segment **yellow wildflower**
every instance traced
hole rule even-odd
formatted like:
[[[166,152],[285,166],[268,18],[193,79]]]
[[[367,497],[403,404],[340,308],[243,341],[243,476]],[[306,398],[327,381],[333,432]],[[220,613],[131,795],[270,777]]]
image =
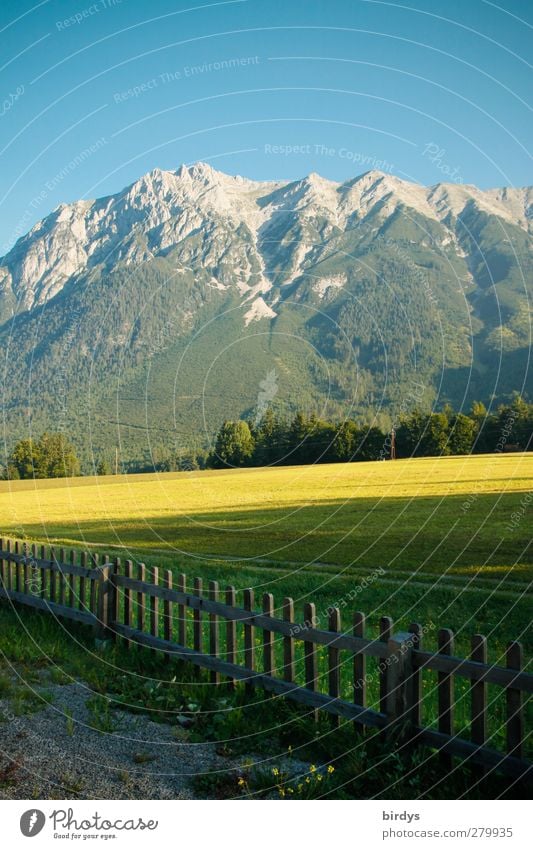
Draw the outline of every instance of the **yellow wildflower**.
[[[335,771],[335,768],[331,765],[329,765],[327,769],[327,771],[330,775],[331,774]]]
[[[245,779],[242,777],[241,776],[238,780],[238,785],[242,787],[243,786],[246,784]]]
[[[279,795],[283,797],[285,796],[285,791],[281,786],[279,789]]]
[[[272,770],[272,774],[275,776],[279,776],[279,769],[277,768],[273,768]]]
[[[312,773],[316,772],[317,768],[316,766],[312,764],[310,767],[310,772]]]
[[[322,776],[323,775],[319,774],[316,776],[316,780],[318,781],[322,781]]]

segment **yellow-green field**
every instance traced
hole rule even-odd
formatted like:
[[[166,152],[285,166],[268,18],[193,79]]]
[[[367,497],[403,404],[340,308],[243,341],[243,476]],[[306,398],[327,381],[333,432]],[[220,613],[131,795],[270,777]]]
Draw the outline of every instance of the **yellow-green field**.
[[[0,485],[0,529],[4,535],[62,546],[85,547],[188,574],[189,587],[196,575],[238,588],[255,587],[257,604],[263,591],[273,592],[277,614],[283,596],[291,595],[295,601],[297,619],[303,619],[302,602],[315,601],[319,626],[327,628],[327,606],[340,606],[344,628],[349,628],[353,610],[366,612],[369,634],[376,635],[379,616],[390,615],[401,630],[416,620],[425,627],[424,644],[435,650],[438,628],[451,627],[456,633],[456,653],[466,657],[474,632],[487,635],[490,661],[504,664],[507,641],[519,638],[528,652],[531,617],[530,602],[533,453],[300,467],[4,483]],[[468,728],[469,694],[467,681],[456,683],[458,727]],[[502,735],[505,696],[490,689],[494,734]],[[372,683],[373,698],[377,698],[377,683]]]
[[[0,529],[6,534],[53,542],[125,547],[150,556],[167,553],[249,558],[304,564],[323,563],[368,570],[380,566],[397,572],[402,570],[465,575],[481,569],[486,575],[498,574],[501,579],[512,568],[514,577],[526,577],[532,560],[529,551],[533,474],[533,453],[468,457],[415,459],[385,463],[360,463],[261,469],[5,483],[0,484]]]

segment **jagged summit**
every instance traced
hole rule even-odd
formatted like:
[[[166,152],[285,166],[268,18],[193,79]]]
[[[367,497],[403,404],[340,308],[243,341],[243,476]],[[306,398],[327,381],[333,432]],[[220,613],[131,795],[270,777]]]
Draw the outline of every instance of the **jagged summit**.
[[[532,188],[503,188],[484,191],[471,186],[441,183],[425,187],[373,169],[339,184],[314,172],[293,182],[257,182],[244,177],[227,175],[202,161],[170,171],[155,168],[121,191],[105,198],[62,204],[33,227],[0,261],[0,291],[13,308],[26,310],[49,301],[69,280],[95,268],[111,269],[118,263],[137,265],[167,253],[172,247],[182,245],[194,232],[203,233],[202,259],[220,285],[228,286],[228,270],[220,268],[220,250],[227,250],[235,229],[244,227],[250,242],[236,252],[241,256],[233,277],[240,291],[258,286],[263,291],[284,265],[286,282],[294,280],[317,253],[317,232],[322,240],[356,221],[363,222],[370,217],[385,221],[401,209],[407,218],[416,214],[449,227],[450,214],[455,220],[470,207],[527,230],[531,227]],[[300,220],[299,244],[280,246],[276,257],[273,245],[282,215],[287,224]]]
[[[35,225],[0,262],[0,345],[9,355],[9,372],[3,377],[4,432],[14,438],[31,409],[36,432],[57,428],[58,398],[75,430],[90,445],[96,434],[103,450],[116,445],[116,432],[108,411],[117,408],[125,427],[119,436],[126,456],[142,457],[148,421],[151,438],[167,446],[172,422],[180,435],[216,431],[224,418],[249,417],[257,405],[259,388],[266,374],[277,373],[275,405],[289,415],[296,409],[324,410],[331,419],[360,415],[367,421],[371,410],[406,409],[402,405],[448,400],[457,408],[468,399],[503,400],[520,385],[533,396],[532,372],[529,365],[532,290],[531,188],[481,190],[474,186],[441,183],[426,187],[374,169],[339,183],[314,173],[295,180],[262,182],[227,174],[201,162],[167,171],[157,167],[111,196],[61,205]],[[423,398],[413,398],[413,387],[423,388]]]

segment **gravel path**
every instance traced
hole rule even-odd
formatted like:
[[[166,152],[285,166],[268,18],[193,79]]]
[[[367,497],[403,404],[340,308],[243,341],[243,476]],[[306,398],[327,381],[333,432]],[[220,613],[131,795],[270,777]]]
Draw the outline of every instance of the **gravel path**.
[[[91,717],[86,702],[93,694],[80,683],[64,685],[46,685],[46,691],[52,695],[51,703],[37,712],[15,716],[8,700],[0,700],[0,799],[58,798],[111,799],[197,799],[192,779],[200,774],[216,776],[224,776],[228,796],[239,796],[237,781],[244,758],[228,758],[216,743],[192,743],[186,730],[170,725],[152,722],[148,717],[117,710],[111,711],[112,733],[90,727]],[[209,794],[201,792],[203,799]]]

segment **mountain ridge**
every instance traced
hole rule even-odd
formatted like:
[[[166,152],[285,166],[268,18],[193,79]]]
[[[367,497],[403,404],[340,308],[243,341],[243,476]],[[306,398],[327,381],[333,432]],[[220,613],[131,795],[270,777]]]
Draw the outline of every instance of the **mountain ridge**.
[[[0,340],[6,355],[3,383],[3,408],[7,443],[31,427],[55,429],[58,403],[78,445],[96,442],[99,453],[120,442],[124,456],[134,460],[154,446],[167,451],[169,439],[207,443],[223,419],[257,414],[258,389],[266,374],[277,373],[276,394],[269,402],[289,415],[299,407],[338,419],[349,413],[384,426],[403,410],[413,384],[424,387],[409,403],[427,407],[452,402],[457,409],[475,398],[491,403],[517,392],[532,393],[528,362],[531,333],[532,187],[489,189],[442,183],[426,187],[374,170],[338,183],[314,173],[293,181],[257,181],[222,173],[202,162],[172,171],[152,170],[114,195],[62,205],[36,224],[0,261]],[[100,412],[111,404],[117,410],[116,421]]]
[[[118,262],[138,263],[149,260],[184,237],[194,222],[190,207],[195,203],[205,214],[215,214],[236,222],[244,222],[253,232],[268,227],[274,214],[298,210],[304,215],[306,205],[330,214],[329,225],[345,227],[354,214],[361,223],[380,204],[383,216],[392,214],[399,204],[446,226],[445,219],[451,214],[458,217],[472,201],[482,210],[530,232],[533,187],[482,190],[461,184],[439,183],[426,187],[377,171],[368,171],[342,182],[333,181],[314,173],[295,181],[254,181],[239,175],[229,176],[204,163],[188,166],[182,165],[175,171],[152,170],[117,193],[94,199],[60,205],[22,236],[5,256],[0,258],[0,286],[3,294],[11,292],[24,309],[43,304],[61,290],[61,283],[101,263]],[[153,234],[153,241],[143,247],[127,245],[132,227],[141,227]],[[183,219],[178,230],[167,226],[177,215]],[[43,275],[37,276],[43,264],[51,265]],[[159,244],[154,230],[161,228]]]

